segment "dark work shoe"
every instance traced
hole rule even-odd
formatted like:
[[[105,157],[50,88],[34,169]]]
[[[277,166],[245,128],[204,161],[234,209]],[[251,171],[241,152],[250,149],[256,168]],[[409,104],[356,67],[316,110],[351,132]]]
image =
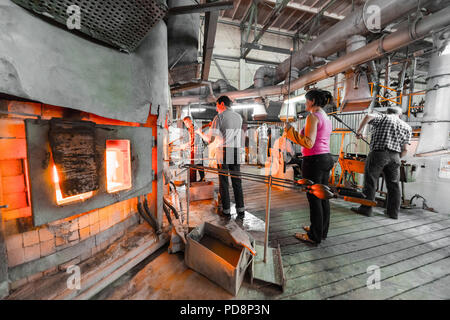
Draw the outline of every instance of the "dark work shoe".
[[[398,218],[398,214],[390,214],[386,211],[388,210],[384,210],[384,214],[388,216],[389,218],[397,220]]]
[[[222,207],[218,207],[217,210],[217,212],[220,216],[230,218],[228,217],[232,217],[231,216],[229,208],[228,210],[223,210]]]
[[[358,208],[354,207],[352,207],[351,210],[352,211],[358,214],[364,215],[365,216],[370,217],[374,214],[370,211],[368,212],[360,209],[358,206]]]

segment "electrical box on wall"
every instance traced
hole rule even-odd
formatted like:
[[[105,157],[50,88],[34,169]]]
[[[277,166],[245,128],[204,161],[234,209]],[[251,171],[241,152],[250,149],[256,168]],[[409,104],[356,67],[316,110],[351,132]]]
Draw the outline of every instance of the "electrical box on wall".
[[[33,223],[37,226],[116,203],[134,197],[152,192],[152,149],[153,145],[152,134],[152,128],[123,126],[101,125],[86,121],[68,121],[60,119],[45,120],[25,119],[29,178]]]

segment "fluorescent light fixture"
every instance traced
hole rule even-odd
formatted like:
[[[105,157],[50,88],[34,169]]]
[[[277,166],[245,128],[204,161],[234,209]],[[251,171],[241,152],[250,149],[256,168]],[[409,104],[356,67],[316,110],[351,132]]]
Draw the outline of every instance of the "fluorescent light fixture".
[[[238,110],[249,109],[253,108],[257,105],[255,104],[233,104],[231,108],[234,110]]]
[[[256,104],[254,107],[252,116],[254,120],[262,120],[266,118],[267,118],[267,112],[265,106],[262,104]]]
[[[301,94],[303,95],[300,95],[296,97],[292,97],[288,99],[286,99],[284,100],[284,104],[287,104],[289,101],[289,105],[291,103],[302,102],[306,102],[306,99],[305,94]]]
[[[206,108],[191,108],[190,111],[193,112],[205,112],[206,110]]]

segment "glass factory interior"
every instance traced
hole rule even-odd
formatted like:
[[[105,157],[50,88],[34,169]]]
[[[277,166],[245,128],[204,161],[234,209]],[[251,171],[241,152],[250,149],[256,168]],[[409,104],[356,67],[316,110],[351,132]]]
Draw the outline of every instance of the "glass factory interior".
[[[409,300],[450,300],[450,0],[158,0],[132,1],[0,0],[0,300],[326,300]]]

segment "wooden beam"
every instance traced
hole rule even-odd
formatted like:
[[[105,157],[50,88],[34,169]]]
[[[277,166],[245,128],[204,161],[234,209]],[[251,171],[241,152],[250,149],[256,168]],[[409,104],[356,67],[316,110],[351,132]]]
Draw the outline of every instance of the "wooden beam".
[[[297,33],[299,33],[304,30],[304,28],[310,24],[313,20],[319,16],[319,14],[326,17],[325,13],[326,13],[325,9],[330,5],[331,5],[337,0],[328,0],[321,8],[317,9],[318,11],[305,22],[297,31]]]
[[[248,17],[250,10],[252,6],[252,0],[249,1],[244,14],[241,20],[240,21],[241,27],[243,27],[243,25]]]
[[[204,34],[203,57],[203,64],[201,76],[201,80],[208,80],[212,58],[216,33],[218,18],[219,15],[217,11],[212,12],[207,12],[205,15],[205,27]]]
[[[238,9],[240,6],[242,0],[238,0],[237,4],[236,4],[232,13],[231,19],[233,20],[234,19]]]
[[[280,29],[284,29],[284,27],[291,18],[295,15],[296,11],[294,10],[292,10],[292,12],[290,14],[280,26]]]
[[[221,1],[217,2],[209,3],[197,5],[183,6],[171,8],[168,13],[169,15],[190,14],[195,13],[210,12],[222,10],[232,9],[234,8],[233,1]]]
[[[287,7],[308,13],[317,14],[320,10],[320,9],[309,6],[303,4],[299,4],[295,2],[292,2],[287,5]],[[337,20],[341,20],[345,18],[344,16],[335,13],[331,13],[326,11],[323,13],[324,17],[325,17]],[[277,0],[266,0],[266,2],[268,2],[272,4],[276,4]]]
[[[299,21],[302,21],[300,20],[304,18],[303,17],[308,13],[304,12],[303,12],[300,17],[297,18],[292,24],[288,26],[287,30],[289,30],[296,26]]]

